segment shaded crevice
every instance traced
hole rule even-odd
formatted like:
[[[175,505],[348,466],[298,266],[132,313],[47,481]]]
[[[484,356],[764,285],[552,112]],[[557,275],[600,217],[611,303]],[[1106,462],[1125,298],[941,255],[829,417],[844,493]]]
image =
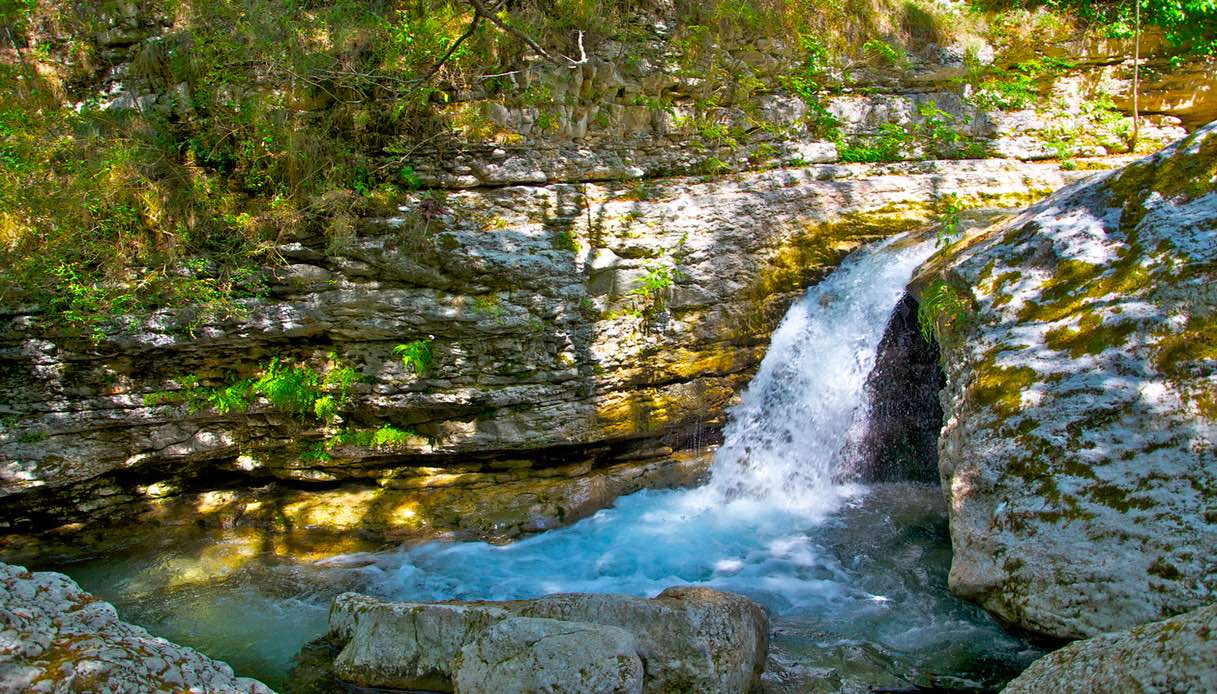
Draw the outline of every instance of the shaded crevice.
[[[893,311],[877,351],[875,365],[868,377],[865,387],[869,416],[866,429],[852,447],[851,454],[847,456],[847,476],[864,482],[913,481],[935,483],[939,481],[937,442],[944,420],[938,393],[945,385],[945,376],[941,370],[938,344],[922,338],[917,319],[918,302],[906,293]]]

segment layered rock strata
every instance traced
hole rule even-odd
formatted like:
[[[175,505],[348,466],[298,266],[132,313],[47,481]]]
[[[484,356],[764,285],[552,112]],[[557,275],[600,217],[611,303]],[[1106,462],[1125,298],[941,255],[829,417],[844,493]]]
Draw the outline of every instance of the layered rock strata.
[[[623,462],[653,460],[712,441],[725,407],[758,365],[771,331],[797,292],[826,273],[852,246],[933,220],[945,190],[963,207],[1021,205],[1066,183],[1074,174],[1046,165],[977,161],[781,169],[713,180],[673,179],[645,184],[513,187],[450,195],[441,209],[427,195],[403,198],[400,217],[370,222],[338,248],[312,237],[286,241],[278,248],[286,263],[266,274],[266,291],[221,316],[162,312],[137,325],[116,325],[97,343],[42,328],[38,314],[10,310],[0,334],[0,369],[6,425],[0,437],[0,525],[14,531],[147,512],[207,490],[258,487],[269,482],[318,493],[316,507],[336,484],[362,485],[359,508],[401,530],[431,520],[407,512],[421,490],[524,479],[532,471],[567,466],[560,478]],[[273,368],[291,374],[347,374],[348,380],[326,392],[336,409],[328,422],[251,395],[245,409],[225,409],[224,394]],[[287,529],[283,516],[245,504],[227,506],[215,516]],[[428,364],[406,363],[397,351],[407,344],[426,344]],[[320,514],[290,527],[335,525]],[[258,492],[250,502],[278,506],[271,492]]]

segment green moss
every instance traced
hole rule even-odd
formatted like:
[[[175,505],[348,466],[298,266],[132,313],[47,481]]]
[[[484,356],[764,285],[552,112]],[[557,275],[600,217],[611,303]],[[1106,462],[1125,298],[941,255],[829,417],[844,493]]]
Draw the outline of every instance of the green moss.
[[[1048,331],[1045,337],[1047,345],[1056,351],[1067,351],[1072,358],[1078,358],[1084,355],[1097,355],[1112,347],[1124,344],[1128,336],[1137,329],[1137,325],[1129,320],[1113,324],[1106,323],[1097,313],[1088,313],[1082,317],[1076,328],[1065,326]]]
[[[986,292],[993,296],[992,307],[996,309],[1008,304],[1012,297],[1006,290],[1007,285],[1014,283],[1021,279],[1022,273],[1016,270],[1010,270],[1002,273],[992,280],[991,285]]]
[[[1176,567],[1163,557],[1158,557],[1148,568],[1148,573],[1163,579],[1171,581],[1176,581],[1184,579],[1185,575]]]
[[[1013,367],[1001,367],[988,363],[980,365],[977,369],[977,376],[966,392],[967,400],[977,406],[992,409],[1000,419],[1005,420],[1021,411],[1021,398],[1024,391],[1038,380],[1038,373],[1032,368],[1023,366]]]
[[[1155,347],[1152,362],[1155,368],[1176,386],[1187,400],[1192,401],[1198,408],[1202,415],[1210,419],[1217,419],[1217,388],[1207,376],[1211,374],[1217,359],[1217,314],[1191,316],[1182,331],[1160,336]]]
[[[1084,492],[1088,497],[1101,504],[1122,513],[1127,513],[1132,509],[1147,510],[1153,507],[1154,502],[1146,497],[1130,497],[1126,491],[1117,485],[1100,481],[1096,481],[1087,487]]]
[[[1209,137],[1202,142],[1194,153],[1185,152],[1196,143],[1197,135],[1193,135],[1179,143],[1177,152],[1174,156],[1134,163],[1112,178],[1109,184],[1117,203],[1122,205],[1121,229],[1132,231],[1148,212],[1144,204],[1153,192],[1167,199],[1193,199],[1217,189],[1217,137]]]
[[[1122,248],[1116,262],[1108,265],[1101,265],[1073,259],[1059,261],[1052,278],[1045,282],[1041,291],[1041,300],[1037,302],[1028,302],[1018,313],[1019,320],[1053,322],[1075,314],[1090,304],[1107,296],[1124,297],[1153,288],[1153,276],[1142,263],[1142,254],[1139,245],[1134,242]]]

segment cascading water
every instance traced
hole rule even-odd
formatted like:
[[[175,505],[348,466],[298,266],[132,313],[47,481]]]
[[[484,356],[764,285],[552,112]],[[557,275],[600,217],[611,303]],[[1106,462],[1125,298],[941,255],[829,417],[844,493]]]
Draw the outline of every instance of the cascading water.
[[[1013,677],[1037,652],[1004,632],[978,608],[955,599],[945,588],[950,552],[940,489],[900,482],[864,487],[835,480],[847,442],[865,425],[864,385],[889,316],[914,269],[932,252],[932,245],[898,238],[855,253],[833,274],[794,304],[776,332],[757,375],[732,413],[707,486],[692,490],[639,492],[574,525],[503,546],[480,543],[432,543],[393,553],[337,558],[308,568],[335,583],[402,600],[526,598],[554,592],[618,592],[652,595],[674,584],[701,584],[746,594],[770,608],[775,666],[812,673],[816,691],[866,691],[867,685],[932,682],[993,686]],[[273,578],[234,578],[184,597],[168,587],[147,591],[148,569],[124,578],[132,566],[113,564],[69,570],[82,584],[118,604],[125,617],[238,666],[239,670],[276,684],[286,682],[290,661],[285,655],[322,631],[330,592],[283,594],[283,571],[272,571]],[[173,559],[160,556],[157,561],[171,577]],[[236,625],[224,615],[243,614]]]
[[[913,270],[933,251],[932,244],[893,240],[854,254],[833,274],[794,303],[776,332],[756,377],[731,415],[707,485],[696,490],[644,492],[619,500],[615,507],[577,524],[505,546],[482,543],[432,543],[378,562],[383,574],[378,590],[404,599],[521,598],[559,591],[655,593],[673,584],[698,583],[745,593],[779,610],[845,594],[876,600],[882,597],[858,593],[832,559],[817,551],[807,532],[863,489],[833,480],[846,439],[865,411],[863,387],[888,318]]]

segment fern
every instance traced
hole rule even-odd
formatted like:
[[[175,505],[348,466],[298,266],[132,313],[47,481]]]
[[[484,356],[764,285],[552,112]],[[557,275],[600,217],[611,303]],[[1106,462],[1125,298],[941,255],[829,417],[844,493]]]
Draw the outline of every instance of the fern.
[[[923,291],[917,315],[921,334],[927,342],[937,341],[941,345],[959,329],[971,323],[973,319],[970,291],[962,290],[940,278],[935,280]]]

